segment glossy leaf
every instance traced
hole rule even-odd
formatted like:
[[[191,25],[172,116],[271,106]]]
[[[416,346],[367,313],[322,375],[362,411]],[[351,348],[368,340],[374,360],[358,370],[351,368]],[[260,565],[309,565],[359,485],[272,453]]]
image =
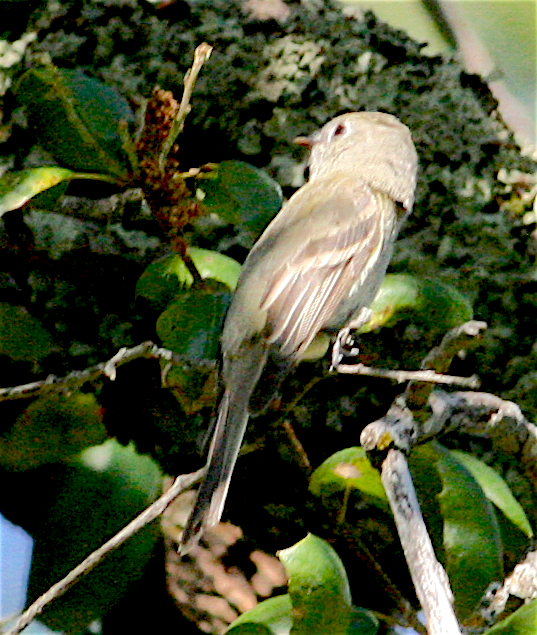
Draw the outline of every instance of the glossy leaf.
[[[240,275],[241,265],[233,259],[223,254],[214,251],[193,247],[189,247],[188,253],[197,269],[203,279],[214,279],[228,286],[230,290],[235,290]],[[193,282],[191,275],[188,271],[188,279]]]
[[[470,472],[483,490],[488,499],[498,507],[510,521],[529,537],[533,537],[533,531],[528,519],[522,507],[513,495],[509,487],[502,477],[492,468],[473,456],[467,453],[456,451],[451,451],[452,455]]]
[[[323,635],[327,633],[338,635],[346,633],[351,621],[351,599],[350,590],[345,570],[341,561],[334,550],[329,544],[312,534],[309,535],[291,548],[280,551],[278,555],[289,575],[289,593],[293,609],[293,625],[291,631],[292,635]]]
[[[484,632],[484,635],[534,635],[537,631],[537,598],[522,606],[505,619],[500,622],[488,630]]]
[[[199,187],[205,195],[203,203],[210,211],[215,213],[227,222],[237,225],[248,230],[256,235],[260,234],[282,205],[282,195],[280,186],[262,170],[241,161],[225,161],[220,163],[213,174],[214,178],[206,178],[200,181]]]
[[[132,170],[124,145],[120,129],[133,120],[133,115],[125,99],[104,84],[77,71],[56,68],[51,65],[36,69],[31,69],[22,76],[16,88],[16,96],[20,103],[25,106],[28,119],[35,130],[41,144],[59,163],[77,171],[96,172],[110,175],[121,182],[129,181]]]
[[[176,295],[180,294],[193,283],[193,277],[179,255],[170,255],[150,264],[139,279],[136,286],[136,296],[144,297],[154,309],[164,310]],[[202,279],[214,279],[224,284],[232,290],[236,287],[241,267],[235,260],[217,252],[198,248],[190,247],[188,252]]]
[[[37,361],[47,356],[52,350],[53,343],[51,337],[38,320],[29,313],[26,308],[18,305],[12,305],[8,303],[0,302],[0,354],[6,355],[17,361]]]
[[[158,467],[149,457],[138,455],[132,447],[123,447],[111,439],[103,445],[86,450],[66,471],[57,485],[58,495],[34,535],[35,541],[28,591],[28,602],[32,601],[65,575],[95,549],[111,537],[155,499],[161,491],[162,478]],[[114,551],[92,571],[62,596],[49,605],[39,618],[47,627],[70,634],[77,633],[94,620],[107,613],[125,594],[133,583],[142,575],[160,532],[158,522],[154,522],[139,531],[122,546]]]
[[[289,635],[292,627],[293,611],[289,594],[285,594],[263,601],[250,610],[239,617],[225,632],[234,635]],[[353,607],[351,611],[351,620],[345,635],[375,635],[378,630],[378,621],[373,614],[365,609]]]
[[[503,580],[503,553],[499,528],[494,509],[479,485],[467,469],[447,450],[440,445],[434,443],[437,454],[436,465],[442,481],[443,488],[439,496],[442,517],[444,522],[444,545],[446,556],[446,569],[455,597],[455,603],[458,614],[463,619],[473,612],[488,586],[493,582]]]
[[[21,471],[31,469],[43,464],[64,461],[79,453],[86,448],[103,442],[107,436],[106,430],[102,422],[102,410],[94,395],[75,392],[68,396],[53,394],[38,398],[18,417],[9,431],[0,437],[0,465],[10,470]]]
[[[252,609],[243,614],[229,626],[226,632],[235,635],[289,635],[292,624],[292,607],[289,594],[285,594],[259,603]]]
[[[441,563],[445,565],[444,536],[444,524],[440,504],[439,496],[442,491],[443,486],[441,477],[437,468],[438,452],[434,443],[427,443],[413,448],[408,460],[414,486],[416,490],[421,510],[427,522],[428,533],[431,539],[436,556]]]
[[[310,479],[309,490],[315,495],[324,498],[332,497],[339,492],[354,488],[359,491],[366,501],[376,505],[385,511],[389,512],[389,506],[383,485],[382,485],[379,472],[371,464],[364,449],[360,447],[351,447],[334,454],[322,463],[314,472]]]
[[[173,301],[159,317],[156,325],[157,333],[164,346],[177,353],[185,355],[192,359],[216,359],[218,351],[220,332],[223,318],[231,297],[229,293],[221,292],[212,293],[196,289],[183,294]]]
[[[54,186],[63,181],[68,181],[75,177],[72,171],[54,166],[33,168],[17,172],[6,172],[0,179],[0,216],[7,212],[21,207],[36,195]]]
[[[468,300],[458,291],[450,285],[430,279],[403,274],[386,274],[378,293],[370,307],[372,314],[368,323],[361,328],[359,332],[366,333],[382,326],[392,326],[405,316],[411,313],[413,318],[432,327],[437,331],[444,332],[471,319],[473,315],[472,307]]]

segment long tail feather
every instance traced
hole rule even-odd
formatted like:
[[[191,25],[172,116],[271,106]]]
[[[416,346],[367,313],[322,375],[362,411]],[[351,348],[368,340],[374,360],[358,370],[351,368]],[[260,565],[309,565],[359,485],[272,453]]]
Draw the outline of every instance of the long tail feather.
[[[252,347],[244,350],[242,356],[234,360],[234,365],[227,382],[230,388],[225,390],[220,402],[216,424],[209,451],[205,477],[198,491],[197,498],[184,530],[179,553],[187,553],[198,541],[203,530],[217,524],[221,518],[231,478],[243,440],[249,416],[249,401],[266,360],[265,351],[259,347]]]

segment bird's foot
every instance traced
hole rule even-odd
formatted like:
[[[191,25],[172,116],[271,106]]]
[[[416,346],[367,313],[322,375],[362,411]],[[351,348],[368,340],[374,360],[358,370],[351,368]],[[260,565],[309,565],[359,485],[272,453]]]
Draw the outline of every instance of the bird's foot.
[[[332,351],[331,370],[337,370],[337,369],[344,359],[358,356],[359,349],[356,345],[356,341],[349,328],[347,327],[340,330],[334,343]]]

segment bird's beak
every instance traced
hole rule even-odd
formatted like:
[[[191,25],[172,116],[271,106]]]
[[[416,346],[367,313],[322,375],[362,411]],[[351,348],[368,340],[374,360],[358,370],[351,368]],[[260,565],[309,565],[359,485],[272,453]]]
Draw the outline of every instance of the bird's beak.
[[[293,143],[311,149],[315,143],[319,140],[318,130],[309,136],[300,136],[293,139]]]
[[[310,137],[302,136],[300,136],[293,139],[293,143],[305,147],[310,148],[314,145],[314,140]]]

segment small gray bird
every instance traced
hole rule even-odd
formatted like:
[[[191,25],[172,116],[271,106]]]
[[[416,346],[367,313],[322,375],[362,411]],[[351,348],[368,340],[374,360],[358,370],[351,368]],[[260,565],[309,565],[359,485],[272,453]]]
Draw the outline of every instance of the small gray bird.
[[[182,537],[181,553],[186,553],[198,540],[203,529],[217,524],[221,517],[231,478],[249,418],[249,402],[269,358],[285,373],[299,361],[320,330],[336,332],[346,326],[357,328],[367,320],[367,309],[374,298],[385,274],[399,229],[412,208],[417,176],[417,154],[408,128],[392,115],[378,112],[358,112],[338,116],[310,137],[300,140],[311,147],[309,180],[283,206],[256,243],[244,263],[236,292],[227,314],[221,339],[223,396],[220,400],[216,425],[209,451],[206,473]]]

